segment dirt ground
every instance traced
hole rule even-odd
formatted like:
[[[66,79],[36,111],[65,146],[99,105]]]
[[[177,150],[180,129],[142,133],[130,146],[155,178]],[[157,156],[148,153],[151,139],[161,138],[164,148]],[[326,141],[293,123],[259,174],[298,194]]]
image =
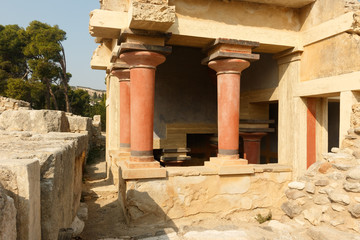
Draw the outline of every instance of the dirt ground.
[[[82,201],[86,203],[88,207],[88,219],[85,223],[84,231],[76,239],[86,240],[109,239],[139,239],[161,234],[161,229],[140,227],[132,226],[128,226],[125,220],[124,214],[117,200],[118,191],[114,185],[106,177],[106,170],[105,153],[101,152],[101,157],[94,159],[93,163],[85,167],[84,180],[82,196]]]

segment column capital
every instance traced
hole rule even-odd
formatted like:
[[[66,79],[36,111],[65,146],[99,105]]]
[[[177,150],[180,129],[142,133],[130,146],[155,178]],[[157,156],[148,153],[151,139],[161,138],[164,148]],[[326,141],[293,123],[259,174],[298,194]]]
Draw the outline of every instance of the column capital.
[[[155,68],[166,60],[165,56],[159,53],[150,51],[130,51],[132,52],[127,52],[123,53],[120,55],[120,59],[126,62],[126,63],[130,65],[130,69],[135,68],[150,68],[155,69]]]
[[[117,77],[118,78],[120,82],[125,81],[130,81],[130,70],[128,69],[113,69],[111,73],[113,75]]]
[[[242,59],[230,58],[226,58],[228,59],[222,59],[210,61],[208,64],[209,67],[217,72],[218,76],[220,74],[241,74],[242,71],[250,66],[250,62]]]

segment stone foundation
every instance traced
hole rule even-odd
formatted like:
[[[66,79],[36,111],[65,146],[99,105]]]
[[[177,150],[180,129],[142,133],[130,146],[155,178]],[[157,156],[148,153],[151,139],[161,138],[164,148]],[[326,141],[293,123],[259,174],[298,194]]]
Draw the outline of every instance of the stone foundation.
[[[284,191],[292,178],[292,173],[290,168],[276,164],[260,165],[249,165],[254,168],[254,174],[244,174],[220,175],[216,170],[206,167],[167,167],[167,177],[164,179],[155,179],[125,180],[121,178],[121,163],[118,162],[119,167],[119,172],[116,171],[112,174],[119,177],[118,185],[119,187],[119,200],[124,209],[129,222],[135,224],[164,224],[171,225],[171,221],[177,224],[189,223],[208,218],[215,218],[221,221],[235,220],[256,222],[254,217],[259,213],[265,215],[271,211],[274,218],[279,218],[281,214],[280,206],[286,199]]]

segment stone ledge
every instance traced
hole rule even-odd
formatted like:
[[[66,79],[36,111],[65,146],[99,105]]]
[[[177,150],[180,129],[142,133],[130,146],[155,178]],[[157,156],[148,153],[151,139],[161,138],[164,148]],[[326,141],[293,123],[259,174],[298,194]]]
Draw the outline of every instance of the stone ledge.
[[[272,164],[249,164],[249,166],[253,167],[255,172],[255,173],[270,172],[292,172],[292,167],[286,165]]]
[[[123,164],[121,170],[122,174],[122,178],[126,180],[135,179],[141,179],[162,178],[166,178],[167,174],[167,172],[165,168],[148,168],[130,169],[128,168],[124,165]]]

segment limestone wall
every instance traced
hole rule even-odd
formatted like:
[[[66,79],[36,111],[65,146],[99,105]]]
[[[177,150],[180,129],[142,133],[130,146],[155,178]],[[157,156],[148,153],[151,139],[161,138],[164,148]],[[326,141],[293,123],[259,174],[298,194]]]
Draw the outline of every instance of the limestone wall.
[[[16,221],[17,229],[17,239],[57,239],[58,229],[70,227],[79,209],[82,186],[82,173],[89,144],[89,138],[91,138],[92,124],[91,119],[77,116],[67,116],[64,112],[47,110],[7,110],[0,115],[0,181],[9,196],[13,198],[17,213]]]
[[[0,115],[3,111],[7,110],[12,109],[18,110],[19,109],[31,109],[30,104],[30,103],[21,100],[17,100],[0,96]]]
[[[16,209],[14,205],[14,200],[5,193],[3,188],[0,184],[0,239],[15,240],[16,238]]]
[[[191,222],[201,221],[201,219],[212,218],[217,219],[225,225],[232,221],[246,221],[255,222],[255,216],[260,213],[265,216],[271,211],[275,219],[281,215],[280,205],[285,201],[284,190],[293,177],[290,168],[281,168],[275,165],[266,165],[261,167],[258,167],[255,174],[225,175],[219,175],[212,169],[204,167],[167,167],[168,178],[156,180],[154,179],[132,180],[124,181],[120,179],[119,188],[119,200],[125,210],[129,222],[136,224],[166,224],[170,226],[173,222],[178,226],[184,224],[191,225]]]
[[[351,126],[345,139],[342,144],[342,148],[332,148],[332,152],[323,154],[323,159],[315,163],[306,171],[305,175],[299,178],[297,182],[291,182],[285,192],[288,200],[282,204],[281,208],[290,219],[302,225],[312,225],[316,226],[323,225],[331,225],[341,230],[351,230],[360,233],[360,127],[360,104],[356,104],[352,106]]]

